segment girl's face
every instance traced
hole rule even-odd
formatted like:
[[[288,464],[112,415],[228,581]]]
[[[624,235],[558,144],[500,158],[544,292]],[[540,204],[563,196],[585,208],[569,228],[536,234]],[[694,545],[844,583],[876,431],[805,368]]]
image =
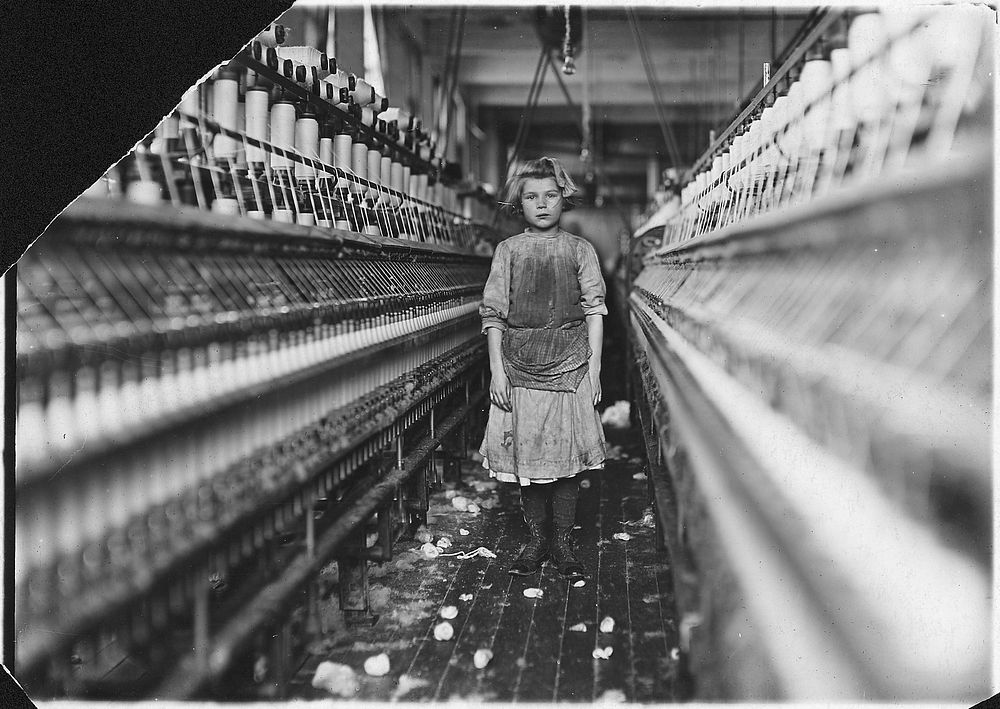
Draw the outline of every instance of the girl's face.
[[[521,193],[521,204],[524,216],[529,225],[542,232],[552,232],[558,229],[559,222],[563,209],[563,199],[561,191],[553,177],[545,178],[526,178]]]

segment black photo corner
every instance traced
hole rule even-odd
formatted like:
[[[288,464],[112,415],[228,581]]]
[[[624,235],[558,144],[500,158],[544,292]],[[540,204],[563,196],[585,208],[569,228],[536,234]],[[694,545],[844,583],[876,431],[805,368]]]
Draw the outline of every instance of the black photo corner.
[[[576,5],[331,4],[253,1],[82,3],[4,2],[3,181],[4,357],[2,707],[23,708],[51,699],[129,700],[615,703],[754,702],[938,703],[998,708],[997,671],[992,460],[995,15],[929,7],[587,3]],[[161,160],[149,137],[203,76],[198,119],[179,109],[180,130]],[[220,117],[223,88],[243,113],[229,125]],[[15,542],[15,526],[44,538],[36,548]],[[251,96],[263,101],[264,131],[251,122]],[[10,269],[51,223],[49,239]],[[279,115],[290,147],[276,146]]]
[[[6,3],[2,17],[12,39],[3,58],[9,77],[2,109],[8,130],[2,208],[9,220],[3,241],[2,263],[6,270],[59,212],[160,122],[176,105],[183,93],[216,65],[234,55],[248,41],[294,3],[290,0],[270,2],[207,2],[192,13],[191,8],[141,0],[135,3],[86,2],[69,4],[31,0],[21,3]],[[41,115],[54,129],[38,130]],[[43,155],[60,156],[56,159],[41,159]]]

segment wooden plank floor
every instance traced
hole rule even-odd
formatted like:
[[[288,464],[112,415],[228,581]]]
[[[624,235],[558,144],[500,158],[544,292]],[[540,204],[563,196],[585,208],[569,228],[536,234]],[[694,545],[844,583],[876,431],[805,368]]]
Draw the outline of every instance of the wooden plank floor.
[[[577,550],[591,577],[582,588],[571,587],[548,565],[532,577],[511,577],[506,571],[527,535],[513,486],[494,484],[475,462],[463,464],[461,481],[433,494],[427,529],[436,538],[447,537],[454,545],[445,552],[468,551],[483,545],[496,553],[498,558],[423,557],[416,542],[400,543],[394,561],[372,566],[371,595],[375,622],[347,627],[336,624],[335,599],[329,600],[326,614],[333,626],[322,644],[298,672],[292,686],[292,697],[311,698],[331,696],[327,691],[310,686],[317,666],[324,661],[346,664],[356,672],[360,688],[354,699],[375,701],[630,702],[667,702],[677,698],[676,634],[669,560],[657,547],[653,527],[640,523],[649,511],[646,479],[634,477],[644,470],[638,430],[614,434],[609,442],[620,457],[609,461],[606,470],[586,473],[577,510]],[[444,606],[456,606],[453,639],[437,641],[433,632]],[[390,672],[382,677],[367,676],[363,669],[365,659],[384,651],[390,658]],[[489,507],[476,515],[455,510],[450,499],[456,494]],[[477,649],[491,649],[494,659],[482,670],[474,668],[473,655]],[[609,659],[594,659],[594,649],[613,648]],[[604,618],[614,619],[614,630],[602,633],[599,628]],[[526,588],[541,588],[542,598],[525,598]],[[631,536],[626,541],[612,537],[622,531]]]

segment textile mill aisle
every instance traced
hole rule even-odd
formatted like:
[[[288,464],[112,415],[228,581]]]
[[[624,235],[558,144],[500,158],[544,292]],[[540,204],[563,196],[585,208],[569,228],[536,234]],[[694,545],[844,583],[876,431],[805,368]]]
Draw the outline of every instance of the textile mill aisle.
[[[548,564],[531,577],[513,577],[506,571],[527,535],[515,492],[507,485],[495,484],[475,461],[462,462],[460,480],[449,482],[433,496],[427,522],[412,541],[400,543],[394,560],[372,568],[370,589],[373,619],[339,627],[334,598],[326,617],[334,621],[321,644],[298,672],[290,694],[304,698],[339,696],[372,701],[613,701],[650,702],[671,701],[680,690],[676,624],[674,618],[671,572],[666,552],[658,550],[638,431],[610,431],[607,469],[582,475],[576,534],[576,549],[591,575],[583,587],[572,587]],[[381,677],[365,672],[367,660],[369,670],[389,670]]]

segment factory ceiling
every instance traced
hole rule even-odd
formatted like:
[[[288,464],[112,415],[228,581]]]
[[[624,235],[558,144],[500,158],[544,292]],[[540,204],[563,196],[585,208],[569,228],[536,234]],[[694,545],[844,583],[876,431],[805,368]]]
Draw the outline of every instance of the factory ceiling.
[[[602,183],[591,192],[640,209],[648,200],[653,177],[669,166],[686,167],[708,146],[711,132],[727,125],[746,96],[760,85],[764,62],[774,62],[812,12],[807,8],[771,8],[755,5],[712,8],[618,5],[571,7],[570,36],[575,73],[563,73],[567,6],[435,5],[384,5],[376,7],[386,91],[392,105],[405,106],[433,124],[435,91],[450,85],[464,110],[450,114],[451,120],[464,122],[461,131],[473,136],[466,144],[451,146],[446,155],[485,182],[499,183],[520,132],[524,133],[518,157],[547,154],[564,159],[577,177],[596,174]],[[298,4],[278,20],[294,28],[293,44],[310,41],[357,63],[361,57],[360,8],[352,19],[338,3],[337,21],[354,32],[330,31],[328,8],[319,3]],[[544,47],[551,51],[553,62],[545,65],[534,103],[529,99]],[[588,132],[583,131],[585,113],[589,115]]]
[[[521,155],[550,154],[561,156],[583,173],[580,157],[584,139],[580,124],[587,103],[591,120],[590,150],[599,171],[609,179],[605,189],[614,190],[623,202],[642,203],[646,198],[650,159],[654,157],[660,170],[674,164],[689,165],[709,143],[710,131],[724,128],[750,90],[759,85],[764,63],[778,56],[809,14],[809,9],[720,8],[620,7],[587,7],[570,17],[576,73],[564,74],[562,52],[565,23],[563,7],[466,7],[458,73],[459,90],[479,128],[495,127],[503,152],[513,145],[522,122],[543,44],[551,46],[555,62],[546,69]],[[423,33],[425,51],[445,65],[451,24],[463,12],[457,7],[413,8],[399,18]],[[644,49],[661,100],[661,116],[676,140],[677,152],[668,151],[640,46]],[[639,42],[629,14],[639,32]]]

